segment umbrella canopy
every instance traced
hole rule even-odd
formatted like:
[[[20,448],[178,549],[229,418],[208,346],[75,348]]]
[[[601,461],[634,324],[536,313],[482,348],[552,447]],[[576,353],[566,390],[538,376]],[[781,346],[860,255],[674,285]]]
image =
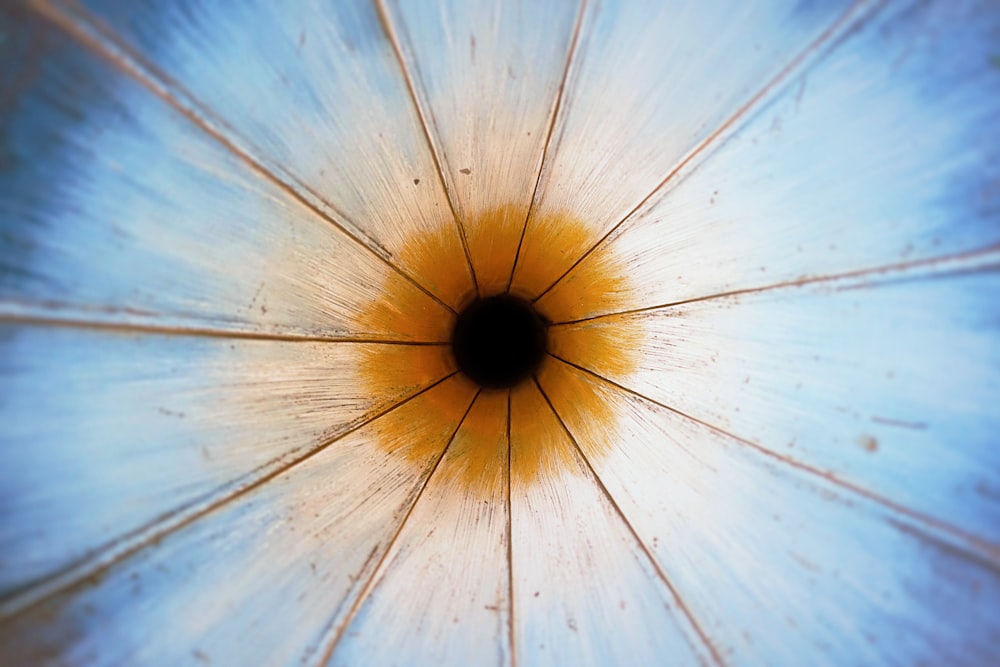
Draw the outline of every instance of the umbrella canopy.
[[[1000,49],[1000,10],[991,0],[613,2],[339,0],[300,2],[172,0],[15,0],[0,7],[0,655],[2,664],[611,665],[986,665],[1000,662]]]

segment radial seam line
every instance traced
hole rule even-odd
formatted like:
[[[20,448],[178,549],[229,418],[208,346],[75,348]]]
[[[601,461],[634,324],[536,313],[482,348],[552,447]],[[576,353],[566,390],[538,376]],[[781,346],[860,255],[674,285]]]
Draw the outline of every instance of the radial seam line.
[[[993,571],[1000,573],[1000,545],[996,545],[944,521],[909,508],[881,495],[808,464],[771,450],[719,427],[645,395],[585,367],[567,360],[551,352],[550,356],[563,363],[596,378],[629,394],[667,410],[677,415],[707,428],[770,459],[824,480],[850,493],[872,502],[886,509],[892,514],[902,517],[916,524],[914,530],[919,532],[931,542],[947,547],[950,542],[942,534],[962,545],[961,552],[965,557],[980,562]]]
[[[59,4],[59,0],[28,0],[30,7],[80,44],[134,80],[238,159],[254,173],[334,228],[416,288],[456,315],[455,309],[387,257],[365,243],[345,225],[321,209],[306,197],[291,183],[287,182],[249,152],[238,145],[239,139],[231,139],[221,130],[236,134],[221,118],[213,118],[216,114],[182,86],[160,71],[103,26],[101,22],[77,4],[70,7]],[[323,199],[326,204],[348,223],[349,218]],[[191,103],[184,103],[173,91],[178,91]],[[310,188],[302,186],[311,193]]]
[[[152,324],[93,320],[86,320],[38,315],[9,314],[0,312],[0,322],[0,326],[37,326],[67,328],[89,329],[119,333],[138,333],[154,335],[216,338],[238,340],[276,341],[302,343],[344,343],[424,346],[443,346],[451,344],[445,341],[412,341],[351,336],[339,337],[310,335],[306,334],[256,332],[248,330],[232,330]],[[0,302],[0,311],[4,305]]]
[[[711,655],[714,662],[721,666],[725,664],[714,644],[705,632],[648,547],[642,539],[617,502],[609,491],[585,454],[574,436],[542,387],[540,382],[535,377],[535,382],[541,394],[605,497],[610,503],[629,532],[640,547],[660,578],[664,582],[681,611]]]
[[[562,108],[564,94],[572,66],[576,58],[577,48],[587,4],[587,0],[580,0],[580,5],[573,30],[562,77],[553,104],[546,133],[546,137],[531,198],[519,238],[514,260],[504,292],[509,293],[511,288],[531,215],[535,207],[538,191],[559,115]]]
[[[475,293],[480,296],[480,290],[469,247],[466,232],[446,177],[442,159],[439,155],[435,135],[430,129],[427,116],[422,104],[421,99],[403,53],[400,41],[383,0],[374,0],[377,14],[397,59],[409,94],[415,109],[440,182],[454,220],[472,281]]]
[[[511,401],[512,391],[508,390],[507,395],[507,426],[506,430],[507,444],[507,531],[506,537],[507,541],[509,607],[508,620],[508,627],[511,661],[511,667],[517,667],[518,663],[517,652],[515,623],[514,596],[513,553],[512,538],[512,500],[511,495],[512,483],[511,478],[512,468],[511,464],[512,458],[511,422],[512,418]]]
[[[1000,251],[1000,244],[994,244],[983,248],[947,255],[921,259],[846,272],[780,282],[758,287],[733,290],[656,305],[611,312],[577,319],[551,323],[549,326],[565,326],[618,316],[635,314],[714,300],[786,289],[791,289],[842,280],[860,279],[881,274],[905,273],[913,269],[933,268],[940,264],[979,259]],[[948,275],[947,268],[944,275]]]
[[[58,595],[88,583],[133,555],[185,527],[221,509],[237,499],[310,459],[339,441],[416,398],[456,375],[459,371],[454,371],[429,385],[370,416],[364,417],[356,425],[269,471],[266,464],[255,471],[251,471],[208,494],[208,498],[196,499],[163,515],[99,548],[96,554],[88,556],[41,580],[30,583],[0,601],[0,624]]]
[[[339,630],[335,632],[328,646],[320,652],[320,660],[315,664],[319,667],[329,663],[339,643],[362,606],[376,586],[395,544],[437,470],[440,466],[472,408],[482,392],[480,388],[473,397],[441,452],[430,468],[417,493],[387,544],[381,558],[352,605],[350,610],[342,622]]]
[[[856,0],[853,4],[834,22],[790,61],[773,77],[717,128],[688,152],[644,198],[614,225],[553,282],[542,292],[532,299],[532,303],[536,302],[551,290],[599,247],[605,243],[617,230],[669,184],[686,166],[703,153],[732,127],[751,111],[774,90],[798,73],[802,66],[816,64],[809,62],[810,58],[834,40],[840,34],[856,27],[852,17],[873,0]],[[858,17],[859,22],[864,18],[870,18],[871,14]]]

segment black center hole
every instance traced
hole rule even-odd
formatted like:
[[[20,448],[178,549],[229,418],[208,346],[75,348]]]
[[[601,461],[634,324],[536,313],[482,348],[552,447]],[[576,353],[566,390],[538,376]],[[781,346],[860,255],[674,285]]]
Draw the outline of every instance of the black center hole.
[[[483,387],[494,388],[510,388],[529,378],[537,369],[546,351],[546,323],[526,301],[507,295],[478,299],[461,312],[457,319],[452,339],[452,345],[459,369],[468,377]]]

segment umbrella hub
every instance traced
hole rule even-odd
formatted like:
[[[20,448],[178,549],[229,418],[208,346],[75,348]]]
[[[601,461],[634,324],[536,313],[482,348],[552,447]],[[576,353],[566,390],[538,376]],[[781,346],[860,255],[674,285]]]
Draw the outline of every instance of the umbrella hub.
[[[528,301],[506,294],[476,299],[459,314],[452,334],[452,347],[459,370],[472,380],[485,388],[510,388],[530,378],[537,370],[547,350],[547,322]]]

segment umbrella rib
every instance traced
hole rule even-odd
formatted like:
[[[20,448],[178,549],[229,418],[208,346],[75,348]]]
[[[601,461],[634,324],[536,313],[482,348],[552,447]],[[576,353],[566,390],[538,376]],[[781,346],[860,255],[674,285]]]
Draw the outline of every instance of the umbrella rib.
[[[772,460],[813,477],[817,477],[846,491],[881,506],[893,514],[908,520],[917,526],[901,526],[906,530],[914,533],[921,538],[942,546],[955,548],[965,557],[981,563],[991,570],[1000,573],[1000,546],[961,529],[947,522],[908,507],[856,484],[838,477],[831,473],[783,454],[776,452],[724,429],[643,394],[594,371],[555,354],[548,353],[555,359],[623,391],[709,429]]]
[[[589,471],[594,480],[625,526],[670,592],[676,603],[695,631],[701,641],[709,652],[715,664],[721,666],[725,664],[720,653],[692,612],[645,542],[635,528],[602,480],[565,422],[552,403],[536,376],[534,382],[554,415]]]
[[[590,322],[601,319],[647,312],[714,300],[787,289],[792,289],[831,282],[878,277],[922,269],[938,269],[949,272],[965,270],[968,263],[980,263],[984,260],[990,260],[992,255],[1000,253],[1000,243],[972,250],[934,257],[920,259],[839,273],[780,282],[757,287],[726,291],[650,306],[617,311],[571,320],[555,322],[549,326],[564,326]]]
[[[670,184],[682,178],[681,172],[698,157],[709,153],[708,149],[719,143],[740,120],[748,116],[781,85],[801,71],[806,71],[814,62],[814,58],[826,45],[834,42],[837,37],[857,28],[865,18],[870,18],[872,13],[866,14],[861,10],[876,0],[855,0],[845,12],[771,78],[740,107],[711,133],[692,148],[643,199],[629,211],[588,249],[568,268],[531,301],[536,302],[549,292],[599,247],[606,243],[620,227]]]
[[[353,343],[422,346],[442,346],[451,344],[445,341],[415,341],[395,339],[383,339],[376,336],[356,336],[352,335],[340,337],[293,333],[273,332],[260,332],[249,330],[231,330],[192,326],[176,326],[154,323],[136,323],[116,321],[88,320],[69,317],[51,316],[46,314],[17,312],[10,314],[2,312],[4,304],[0,303],[0,325],[16,325],[73,328],[125,333],[142,333],[154,335],[218,338],[244,340],[321,343]]]
[[[532,195],[519,238],[514,260],[504,291],[509,293],[520,256],[529,220],[534,209],[545,163],[548,158],[557,121],[562,108],[566,88],[572,66],[575,61],[584,17],[587,4],[587,0],[581,0],[574,26],[563,73],[548,121],[545,140],[533,190]]]
[[[326,222],[426,295],[455,314],[456,310],[401,267],[396,265],[387,251],[364,242],[358,235],[364,233],[347,216],[306,185],[291,176],[286,180],[248,150],[239,146],[237,138],[230,138],[227,133],[239,136],[220,119],[212,120],[213,112],[182,86],[143,58],[80,6],[57,6],[58,0],[29,0],[29,6],[56,27],[72,37],[82,46],[137,82],[243,163],[252,172]],[[319,199],[336,214],[332,216],[302,193],[300,189]]]
[[[509,599],[508,632],[511,660],[511,667],[516,667],[518,665],[514,609],[514,579],[513,568],[512,523],[511,472],[512,453],[511,446],[511,401],[512,391],[507,391],[507,423],[506,428],[507,450],[507,493],[506,504],[507,518],[506,529],[508,572],[508,591]]]
[[[433,161],[438,178],[446,197],[460,240],[475,293],[480,295],[480,290],[472,259],[465,228],[459,215],[455,200],[456,195],[448,185],[442,158],[439,154],[436,138],[438,133],[431,131],[427,113],[417,92],[417,87],[401,47],[400,41],[383,0],[373,0],[380,22],[396,56],[410,97],[418,116],[423,134]]]
[[[239,498],[312,458],[337,442],[411,401],[456,375],[456,370],[372,415],[365,417],[345,431],[275,467],[263,466],[217,489],[206,498],[194,501],[157,518],[149,523],[118,538],[95,553],[40,581],[33,582],[0,600],[0,622],[22,613],[56,596],[94,583],[106,572],[140,551],[158,543],[170,535],[223,508]]]
[[[384,568],[388,564],[393,548],[434,475],[437,471],[476,401],[483,392],[480,388],[473,397],[440,454],[430,467],[428,472],[392,536],[389,540],[377,564],[338,629],[334,628],[335,619],[331,620],[323,634],[329,636],[328,640],[321,639],[317,645],[321,647],[326,644],[325,648],[315,651],[321,657],[316,663],[317,667],[328,664],[337,647],[365,601],[373,591]]]

